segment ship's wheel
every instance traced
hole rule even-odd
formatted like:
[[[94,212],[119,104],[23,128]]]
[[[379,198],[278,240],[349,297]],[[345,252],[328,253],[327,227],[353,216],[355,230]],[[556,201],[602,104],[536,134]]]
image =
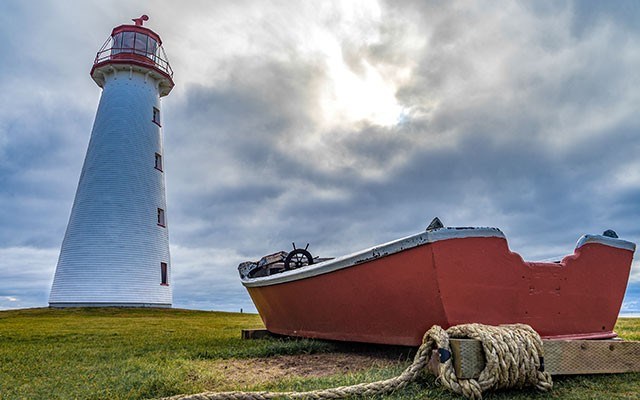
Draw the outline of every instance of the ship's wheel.
[[[307,249],[309,245],[308,243],[305,248],[296,248],[294,242],[293,244],[294,250],[290,252],[287,256],[284,261],[284,267],[285,271],[290,270],[296,269],[301,267],[314,264],[313,257]]]

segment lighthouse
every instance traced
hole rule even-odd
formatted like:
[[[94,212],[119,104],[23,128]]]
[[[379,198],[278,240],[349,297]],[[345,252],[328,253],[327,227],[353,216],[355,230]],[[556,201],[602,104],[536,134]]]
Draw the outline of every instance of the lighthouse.
[[[49,306],[56,307],[118,306],[137,307],[172,307],[171,269],[166,198],[161,106],[160,99],[170,93],[174,85],[173,73],[163,48],[160,36],[142,24],[149,19],[144,15],[130,24],[117,26],[97,54],[90,72],[91,76],[102,92],[68,224],[62,245],[49,299]]]

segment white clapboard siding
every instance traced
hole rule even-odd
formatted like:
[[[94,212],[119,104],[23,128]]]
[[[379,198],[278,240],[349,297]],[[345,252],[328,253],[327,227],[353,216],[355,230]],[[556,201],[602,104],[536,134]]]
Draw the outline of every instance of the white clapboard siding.
[[[119,66],[105,74],[103,89],[69,221],[58,261],[49,301],[51,306],[138,306],[171,307],[172,301],[171,270],[164,172],[155,168],[155,154],[163,154],[162,128],[153,121],[153,108],[161,109],[157,81],[147,74]],[[168,265],[168,285],[161,285],[161,262]],[[158,225],[158,208],[165,210],[165,228]]]

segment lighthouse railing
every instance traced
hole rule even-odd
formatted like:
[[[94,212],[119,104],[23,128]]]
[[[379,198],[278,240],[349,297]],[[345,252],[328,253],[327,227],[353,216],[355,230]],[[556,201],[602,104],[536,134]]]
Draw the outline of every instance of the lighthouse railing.
[[[116,46],[112,45],[113,41],[109,37],[97,53],[94,61],[94,65],[113,60],[128,61],[132,61],[153,66],[170,76],[173,77],[173,71],[170,65],[164,49],[161,45],[156,47],[154,51],[148,51],[138,48],[134,48],[127,46]]]

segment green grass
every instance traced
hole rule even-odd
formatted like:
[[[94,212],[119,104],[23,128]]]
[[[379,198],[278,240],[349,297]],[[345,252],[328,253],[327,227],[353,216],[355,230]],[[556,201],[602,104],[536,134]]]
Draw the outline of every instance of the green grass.
[[[213,365],[219,366],[239,358],[248,360],[283,354],[303,354],[333,352],[371,351],[371,347],[349,345],[309,340],[240,340],[239,333],[242,328],[259,328],[263,326],[257,315],[168,309],[37,309],[0,311],[0,399],[141,399],[204,391],[213,388],[227,390],[235,389]],[[529,390],[492,393],[484,397],[492,399],[640,399],[640,373],[602,376],[556,377],[554,391],[548,395]],[[237,389],[270,390],[310,390],[384,379],[399,374],[409,362],[406,349],[384,349],[405,362],[343,374],[312,378],[289,376],[264,384],[248,383]],[[425,377],[400,392],[384,399],[458,399],[436,385],[432,377]],[[621,319],[615,329],[626,339],[640,340],[640,319]]]

